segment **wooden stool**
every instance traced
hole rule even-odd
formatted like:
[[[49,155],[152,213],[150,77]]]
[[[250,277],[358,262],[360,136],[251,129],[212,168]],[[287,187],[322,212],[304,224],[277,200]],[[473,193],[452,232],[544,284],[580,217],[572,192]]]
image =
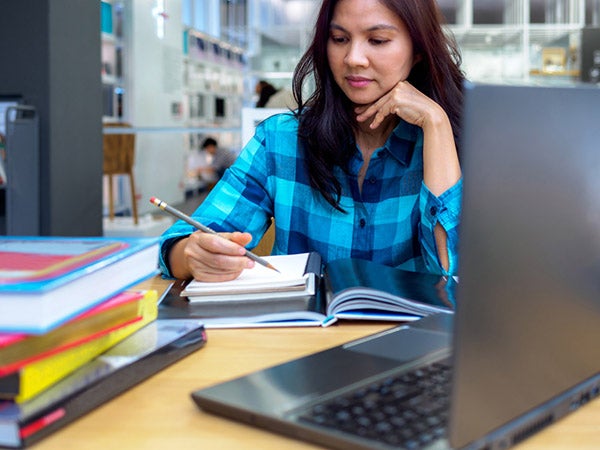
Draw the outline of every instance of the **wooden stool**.
[[[103,174],[108,176],[109,188],[109,217],[111,221],[114,219],[114,204],[113,181],[113,175],[126,175],[129,177],[133,218],[135,226],[138,224],[137,199],[135,189],[135,184],[133,171],[135,156],[135,134],[131,133],[120,133],[118,134],[103,134]],[[116,127],[131,128],[131,125],[126,123],[105,123],[104,127]]]

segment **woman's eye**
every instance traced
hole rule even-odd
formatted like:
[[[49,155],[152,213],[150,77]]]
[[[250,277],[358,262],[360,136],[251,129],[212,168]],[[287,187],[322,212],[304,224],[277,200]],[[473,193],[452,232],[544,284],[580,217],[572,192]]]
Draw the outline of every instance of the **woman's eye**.
[[[370,42],[374,45],[381,45],[386,43],[390,41],[386,39],[371,39]]]
[[[330,39],[335,43],[342,43],[346,42],[346,38],[342,36],[331,36]]]

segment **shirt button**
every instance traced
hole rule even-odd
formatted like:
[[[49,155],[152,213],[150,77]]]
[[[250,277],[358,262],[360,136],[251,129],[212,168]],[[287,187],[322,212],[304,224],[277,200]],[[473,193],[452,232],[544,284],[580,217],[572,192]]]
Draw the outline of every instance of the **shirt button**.
[[[363,218],[361,218],[359,222],[360,228],[364,228],[366,225],[366,220]]]
[[[371,184],[375,184],[377,180],[375,177],[371,177],[370,179],[369,177],[369,183]]]
[[[429,213],[430,211],[431,216],[435,216],[436,215],[438,210],[436,206],[433,206],[431,207]]]

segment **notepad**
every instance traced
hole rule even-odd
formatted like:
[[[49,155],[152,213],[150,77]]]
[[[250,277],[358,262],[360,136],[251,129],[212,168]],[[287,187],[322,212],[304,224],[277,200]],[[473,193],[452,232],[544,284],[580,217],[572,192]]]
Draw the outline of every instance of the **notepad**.
[[[233,280],[222,282],[204,282],[192,280],[180,294],[186,296],[191,303],[214,302],[226,300],[246,300],[251,301],[259,298],[263,299],[273,295],[279,297],[284,293],[292,297],[315,294],[315,273],[307,271],[307,265],[310,253],[302,253],[300,254],[268,256],[264,258],[280,271],[274,271],[258,264],[252,268],[243,270],[239,277]]]

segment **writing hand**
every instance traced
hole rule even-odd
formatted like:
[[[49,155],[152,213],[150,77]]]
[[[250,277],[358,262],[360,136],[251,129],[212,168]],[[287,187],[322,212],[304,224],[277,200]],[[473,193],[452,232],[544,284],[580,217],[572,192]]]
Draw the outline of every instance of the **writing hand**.
[[[233,280],[239,276],[243,269],[253,267],[255,262],[245,256],[245,245],[251,241],[252,237],[249,233],[234,232],[230,233],[220,233],[225,239],[217,235],[199,231],[191,234],[186,240],[183,255],[186,265],[193,278],[200,281],[207,281],[216,282]]]

